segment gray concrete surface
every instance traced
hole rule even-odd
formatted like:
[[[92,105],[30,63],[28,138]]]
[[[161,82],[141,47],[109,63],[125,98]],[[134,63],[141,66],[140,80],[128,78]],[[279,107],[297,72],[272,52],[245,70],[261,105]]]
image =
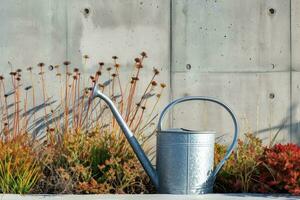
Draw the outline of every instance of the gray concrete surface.
[[[244,200],[293,200],[300,199],[300,197],[292,196],[279,196],[281,195],[276,196],[248,194],[218,194],[196,195],[160,195],[155,195],[0,195],[0,200],[80,200],[84,199],[97,200],[115,200],[113,199],[122,200],[128,199],[145,200],[190,200],[237,200],[241,199]]]
[[[131,66],[132,60],[141,51],[148,51],[149,57],[145,65],[143,85],[154,66],[162,69],[161,80],[169,85],[170,99],[188,95],[209,95],[223,100],[235,110],[240,122],[241,132],[255,132],[267,143],[279,131],[278,141],[288,142],[292,141],[300,143],[299,128],[300,115],[299,111],[300,95],[300,28],[299,19],[300,2],[296,0],[229,0],[225,1],[215,0],[99,0],[1,0],[0,5],[0,74],[7,74],[10,70],[7,64],[8,60],[17,68],[24,68],[42,61],[48,64],[58,64],[65,60],[71,60],[74,66],[81,68],[88,77],[100,60],[111,65],[111,56],[116,55],[120,57],[120,63],[124,66]],[[208,104],[194,105],[184,104],[181,110],[175,109],[170,120],[174,126],[195,129],[205,129],[216,130],[220,136],[230,134],[231,124],[225,113]],[[47,79],[52,83],[49,95],[56,95],[54,76],[48,76]],[[169,94],[165,93],[164,98],[157,110],[158,112],[169,100]],[[81,57],[86,54],[91,56],[87,64]],[[129,67],[124,67],[125,74],[130,72]]]

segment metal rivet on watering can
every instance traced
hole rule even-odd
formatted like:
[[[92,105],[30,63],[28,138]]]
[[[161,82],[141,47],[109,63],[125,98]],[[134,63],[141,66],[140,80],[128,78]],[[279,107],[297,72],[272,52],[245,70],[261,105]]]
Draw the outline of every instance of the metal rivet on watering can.
[[[275,14],[275,9],[274,8],[270,8],[269,11],[269,12],[271,15]]]
[[[270,99],[274,99],[275,98],[275,94],[274,93],[270,93],[269,96]]]
[[[190,64],[186,64],[186,68],[187,70],[191,70],[191,65]]]

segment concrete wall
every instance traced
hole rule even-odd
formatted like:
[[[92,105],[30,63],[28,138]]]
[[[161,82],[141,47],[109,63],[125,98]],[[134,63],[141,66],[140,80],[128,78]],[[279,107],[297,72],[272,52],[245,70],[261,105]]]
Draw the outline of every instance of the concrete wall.
[[[219,98],[231,106],[238,116],[242,133],[250,131],[257,133],[268,143],[279,131],[278,140],[286,142],[292,141],[300,143],[299,126],[300,115],[299,111],[300,83],[300,31],[299,14],[300,4],[299,0],[175,0],[37,0],[1,0],[0,5],[0,73],[9,73],[7,61],[24,68],[42,61],[52,65],[69,59],[88,75],[99,61],[110,62],[113,55],[119,56],[121,64],[130,65],[134,57],[141,51],[146,51],[149,55],[146,65],[145,76],[151,71],[153,66],[158,67],[162,70],[161,80],[166,82],[170,87],[170,99],[189,95],[206,95]],[[171,120],[173,126],[204,130],[216,130],[220,136],[230,134],[232,127],[229,116],[221,109],[208,103],[193,103],[179,105],[175,108]],[[82,57],[85,53],[90,56],[89,63],[85,65]],[[166,94],[160,108],[168,102],[169,94]]]

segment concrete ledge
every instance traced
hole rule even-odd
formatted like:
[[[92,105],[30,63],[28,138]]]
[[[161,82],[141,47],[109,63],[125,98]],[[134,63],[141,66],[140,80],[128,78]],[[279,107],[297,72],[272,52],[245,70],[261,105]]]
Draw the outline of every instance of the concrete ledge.
[[[114,199],[123,200],[127,199],[146,200],[183,200],[181,199],[188,200],[236,200],[240,199],[247,200],[268,200],[266,199],[275,200],[293,200],[300,199],[300,196],[276,195],[269,195],[236,193],[234,194],[217,194],[195,195],[169,195],[165,194],[143,195],[111,195],[107,194],[99,195],[47,195],[49,194],[43,195],[26,195],[4,194],[0,194],[0,200],[63,200],[61,199],[68,200],[86,200],[84,199],[91,200],[116,200]]]

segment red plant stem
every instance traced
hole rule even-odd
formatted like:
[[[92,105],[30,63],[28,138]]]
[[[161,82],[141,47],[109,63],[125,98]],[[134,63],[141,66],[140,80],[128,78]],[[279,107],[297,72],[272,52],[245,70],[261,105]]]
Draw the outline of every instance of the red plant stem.
[[[65,133],[68,133],[68,109],[69,111],[68,106],[68,75],[69,71],[68,69],[68,65],[66,65],[66,72],[65,77],[66,81],[65,92]]]
[[[5,110],[6,122],[8,123],[8,127],[9,127],[8,114],[7,98],[5,95],[4,98],[4,104],[5,108],[3,106],[4,111]],[[5,89],[4,81],[2,79],[0,82],[3,90],[3,91],[4,96],[6,92]]]
[[[141,105],[144,99],[143,97],[145,96],[148,91],[148,90],[150,87],[152,83],[152,82],[154,79],[156,75],[155,73],[152,78],[146,88],[146,89],[143,94],[139,102],[137,103],[140,105]],[[132,118],[131,119],[129,126],[129,128],[132,124],[136,116],[139,109],[139,106],[137,106],[135,110],[135,112]],[[150,90],[151,92],[151,89]]]
[[[26,90],[25,94],[24,107],[24,117],[23,121],[24,119],[23,126],[24,132],[26,132],[28,120],[27,122],[27,114],[26,116],[27,108],[27,103],[28,97],[28,93]]]
[[[30,77],[32,88],[32,101],[33,107],[34,109],[36,105],[35,98],[35,89],[33,81],[33,75],[31,69],[30,71]],[[35,111],[33,114],[34,116],[34,122],[36,118],[36,116]]]
[[[133,97],[134,97],[135,90],[136,88],[137,80],[134,80],[132,84],[131,85],[128,98],[127,107],[125,121],[128,122],[131,111]],[[140,70],[140,68],[138,68],[137,72],[135,77],[138,78]]]
[[[44,120],[46,124],[47,121],[47,115],[46,100],[47,102],[46,97],[46,91],[45,86],[43,67],[40,67],[41,78],[42,86],[43,97],[44,105]],[[48,125],[47,126],[48,128]]]

